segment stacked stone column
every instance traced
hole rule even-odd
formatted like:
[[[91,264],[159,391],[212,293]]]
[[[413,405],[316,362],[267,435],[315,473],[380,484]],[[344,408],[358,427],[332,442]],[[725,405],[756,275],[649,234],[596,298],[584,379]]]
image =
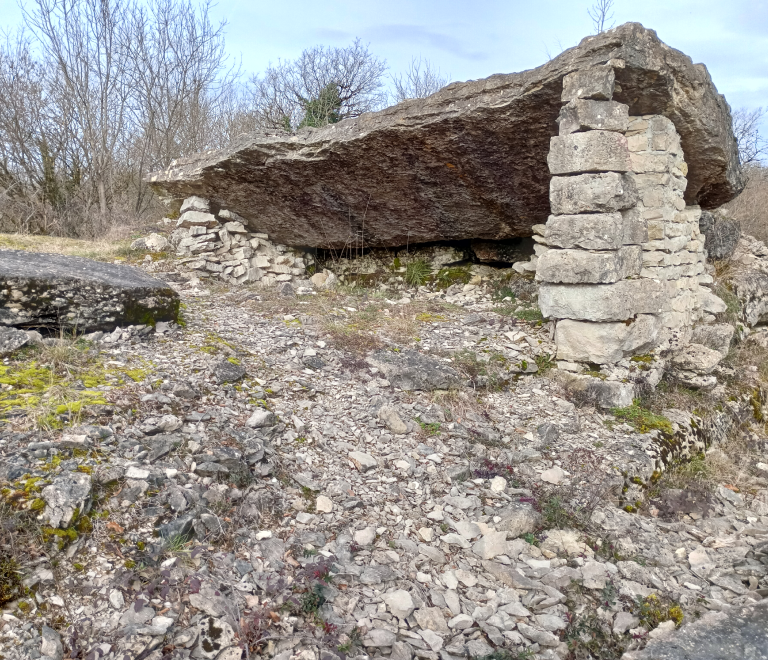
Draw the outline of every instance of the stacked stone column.
[[[551,139],[548,163],[553,176],[550,187],[551,216],[535,238],[540,244],[537,266],[542,313],[557,321],[555,336],[559,360],[611,364],[634,354],[645,352],[681,334],[684,342],[698,313],[697,289],[703,269],[703,246],[698,235],[698,208],[685,208],[686,169],[679,138],[672,122],[662,116],[629,117],[627,106],[613,101],[614,72],[611,67],[601,66],[565,76],[558,136]]]
[[[648,239],[643,245],[643,266],[640,277],[662,281],[665,289],[665,306],[660,312],[660,338],[680,344],[689,342],[692,326],[700,317],[700,284],[712,281],[705,271],[704,240],[699,231],[700,208],[696,206],[686,207],[684,197],[687,169],[678,133],[670,120],[661,115],[631,117],[626,133],[638,195],[637,211],[647,223]]]

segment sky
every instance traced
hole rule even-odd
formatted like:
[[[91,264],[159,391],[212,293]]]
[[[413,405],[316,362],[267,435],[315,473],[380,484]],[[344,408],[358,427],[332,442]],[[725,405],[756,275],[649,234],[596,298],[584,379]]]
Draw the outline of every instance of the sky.
[[[413,57],[426,58],[451,80],[479,79],[495,73],[508,73],[536,67],[595,31],[587,12],[594,0],[378,0],[289,0],[220,0],[211,12],[215,20],[227,20],[227,44],[232,56],[241,57],[245,71],[256,73],[279,59],[295,59],[305,47],[316,45],[347,46],[356,36],[368,43],[372,52],[387,61],[391,74],[405,70]],[[656,31],[663,41],[707,66],[717,87],[733,107],[768,107],[768,0],[614,0],[613,24],[636,21]],[[11,28],[20,21],[19,3],[33,0],[0,0],[0,27]]]

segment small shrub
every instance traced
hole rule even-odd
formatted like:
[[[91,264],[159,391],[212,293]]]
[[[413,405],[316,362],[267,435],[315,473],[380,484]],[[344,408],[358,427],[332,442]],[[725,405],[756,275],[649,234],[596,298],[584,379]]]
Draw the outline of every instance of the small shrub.
[[[22,596],[23,590],[21,568],[16,559],[9,554],[5,553],[0,554],[0,606],[4,605]]]
[[[408,263],[406,266],[405,279],[406,283],[414,287],[422,286],[426,283],[432,272],[431,266],[426,262],[422,260],[417,260]]]
[[[541,374],[553,368],[554,366],[554,356],[546,353],[542,353],[542,354],[535,356],[535,362],[538,368],[538,373]]]
[[[431,436],[436,435],[440,432],[441,424],[438,422],[429,423],[425,422],[418,417],[416,417],[415,420],[426,434]]]

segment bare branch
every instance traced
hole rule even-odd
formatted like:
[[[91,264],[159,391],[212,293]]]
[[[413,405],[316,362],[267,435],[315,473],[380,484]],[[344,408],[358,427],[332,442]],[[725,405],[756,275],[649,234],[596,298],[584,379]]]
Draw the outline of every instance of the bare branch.
[[[733,132],[737,142],[740,162],[742,166],[746,166],[764,161],[768,154],[768,141],[760,134],[760,123],[768,114],[768,110],[759,107],[752,110],[743,107],[732,112],[733,124]]]
[[[595,31],[598,35],[606,30],[610,29],[615,25],[611,22],[613,19],[613,8],[614,0],[596,0],[590,9],[588,9],[588,14],[592,20]]]
[[[257,114],[263,126],[267,128],[293,130],[305,123],[310,105],[316,110],[318,105],[326,104],[326,123],[340,120],[378,109],[386,103],[386,94],[383,90],[382,77],[387,68],[385,62],[374,56],[360,40],[356,39],[351,46],[341,48],[316,46],[305,50],[296,61],[278,61],[277,65],[270,65],[262,76],[252,78],[251,87]],[[336,89],[332,95],[330,89]]]
[[[449,83],[449,78],[442,76],[440,70],[433,67],[429,60],[424,60],[420,57],[413,58],[406,72],[393,77],[395,103],[399,103],[407,99],[428,97]]]

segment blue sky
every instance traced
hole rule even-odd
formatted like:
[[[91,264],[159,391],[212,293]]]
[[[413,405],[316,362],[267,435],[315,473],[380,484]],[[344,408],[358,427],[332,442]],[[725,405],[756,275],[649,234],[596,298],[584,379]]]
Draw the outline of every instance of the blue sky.
[[[466,80],[535,67],[592,32],[592,25],[586,11],[594,0],[386,0],[293,0],[281,3],[274,0],[220,0],[213,12],[215,19],[226,19],[229,50],[242,58],[246,71],[260,72],[270,61],[296,57],[303,48],[317,44],[345,45],[357,36],[368,42],[373,52],[387,61],[393,73],[405,69],[413,56],[428,58],[453,80]],[[768,0],[615,0],[614,22],[638,21],[657,31],[662,40],[707,66],[717,86],[734,107],[768,106]],[[21,17],[16,0],[0,0],[0,25],[10,29]]]

